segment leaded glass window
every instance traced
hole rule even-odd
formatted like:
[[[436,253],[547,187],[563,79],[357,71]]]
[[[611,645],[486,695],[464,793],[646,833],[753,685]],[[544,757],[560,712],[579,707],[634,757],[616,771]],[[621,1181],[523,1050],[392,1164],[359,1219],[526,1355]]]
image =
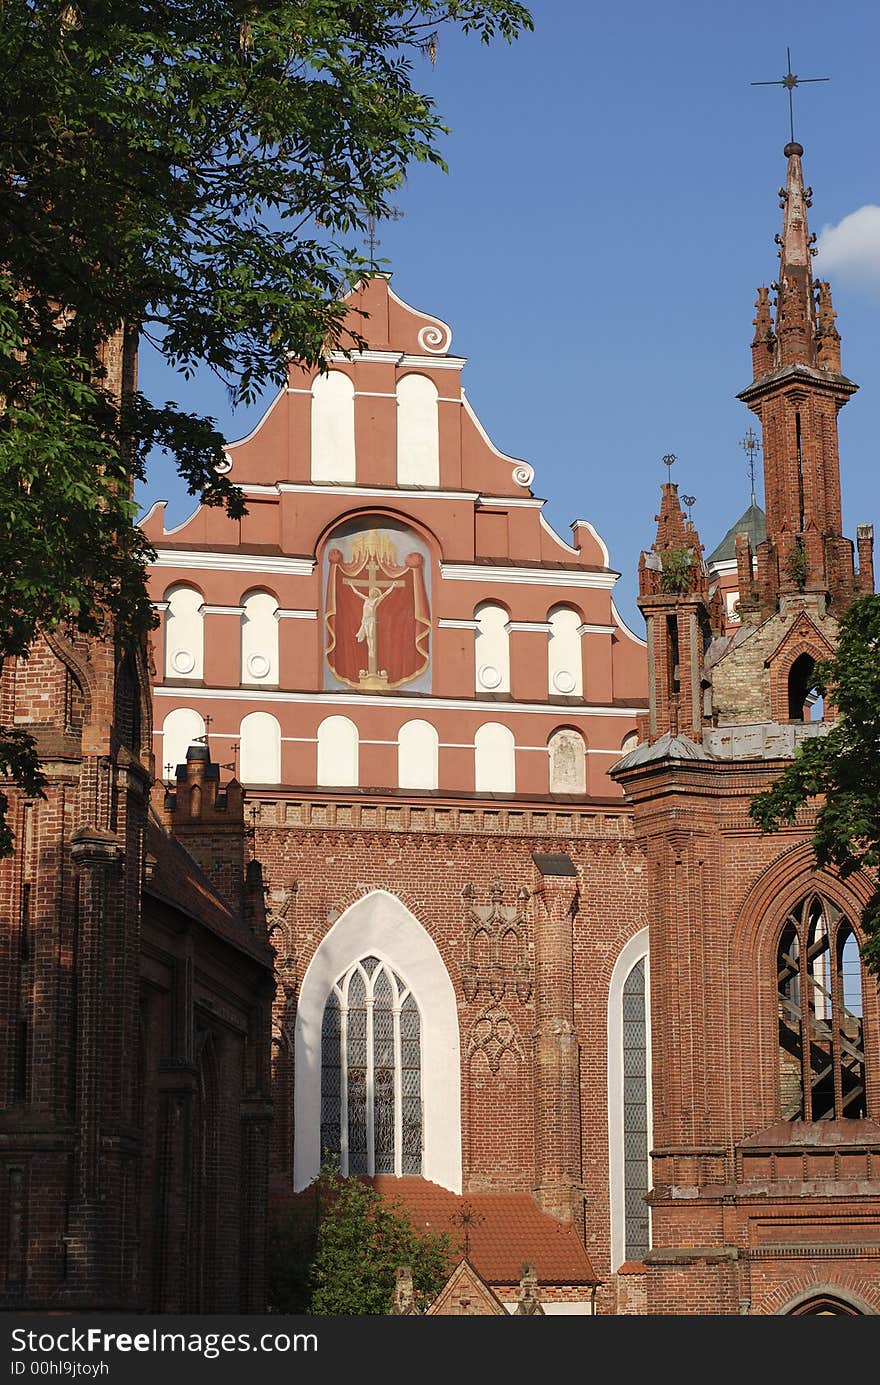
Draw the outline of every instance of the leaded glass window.
[[[862,972],[858,943],[849,920],[831,902],[818,894],[801,901],[787,916],[781,933],[777,956],[777,984],[779,1023],[780,1112],[785,1120],[816,1121],[865,1116],[865,1049],[862,1022]]]
[[[422,1143],[421,1060],[421,1027],[419,1009],[407,986],[389,966],[372,955],[355,962],[336,982],[326,1003],[322,1028],[321,1135],[323,1153],[338,1156],[341,1174],[421,1174]]]
[[[648,1157],[647,1022],[645,961],[644,957],[631,969],[624,985],[622,1000],[623,1064],[624,1219],[625,1225],[625,1259],[642,1260],[649,1250],[649,1210],[645,1200],[649,1187]]]

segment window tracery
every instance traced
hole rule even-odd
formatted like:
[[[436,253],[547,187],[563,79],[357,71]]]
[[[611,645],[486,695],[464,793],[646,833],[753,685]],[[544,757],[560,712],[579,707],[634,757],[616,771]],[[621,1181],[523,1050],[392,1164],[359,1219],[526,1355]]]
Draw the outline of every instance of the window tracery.
[[[326,1002],[322,1024],[321,1153],[337,1155],[342,1175],[420,1174],[422,1158],[421,1021],[415,998],[400,977],[387,965],[372,955],[353,964],[336,982]]]

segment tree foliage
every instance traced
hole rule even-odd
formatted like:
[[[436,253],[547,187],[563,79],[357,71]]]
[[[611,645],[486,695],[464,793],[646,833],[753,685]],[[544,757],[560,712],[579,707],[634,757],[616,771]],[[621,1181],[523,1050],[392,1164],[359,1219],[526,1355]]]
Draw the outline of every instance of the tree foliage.
[[[751,816],[765,832],[795,821],[798,810],[809,804],[817,805],[813,841],[818,866],[837,866],[843,879],[866,867],[873,873],[880,864],[880,596],[870,594],[855,601],[841,619],[838,646],[832,657],[816,666],[814,683],[817,690],[840,714],[827,734],[804,741],[794,759],[771,788],[754,797],[750,809]],[[880,976],[880,891],[878,887],[862,915],[867,940],[863,955],[869,968]]]
[[[357,1178],[342,1178],[334,1172],[324,1171],[320,1177],[318,1191],[320,1213],[314,1258],[311,1267],[311,1313],[323,1315],[365,1315],[388,1314],[392,1303],[397,1266],[408,1265],[413,1275],[416,1308],[425,1308],[437,1294],[453,1268],[450,1238],[446,1232],[415,1232],[404,1208],[386,1202],[371,1185]]]
[[[129,390],[120,398],[105,370],[103,344],[119,332],[148,339],[185,377],[204,364],[226,381],[232,401],[252,402],[269,385],[283,383],[290,354],[320,365],[340,338],[344,294],[367,265],[356,243],[367,225],[388,215],[391,196],[414,160],[444,166],[437,142],[445,130],[431,99],[414,84],[415,62],[433,59],[443,25],[508,42],[533,25],[527,10],[514,0],[177,0],[5,0],[0,10],[0,267],[0,658],[25,654],[41,623],[97,632],[106,618],[133,640],[152,622],[143,578],[150,551],[136,527],[132,491],[154,446],[172,452],[190,493],[241,514],[243,496],[218,470],[223,442],[213,420]],[[37,762],[20,743],[0,752],[0,768],[33,785]]]
[[[269,1303],[274,1311],[328,1315],[376,1315],[390,1312],[398,1266],[407,1265],[413,1271],[416,1306],[424,1309],[438,1293],[452,1269],[452,1246],[447,1233],[416,1232],[404,1207],[386,1202],[372,1185],[356,1177],[344,1178],[328,1166],[298,1204],[271,1228],[268,1257]]]

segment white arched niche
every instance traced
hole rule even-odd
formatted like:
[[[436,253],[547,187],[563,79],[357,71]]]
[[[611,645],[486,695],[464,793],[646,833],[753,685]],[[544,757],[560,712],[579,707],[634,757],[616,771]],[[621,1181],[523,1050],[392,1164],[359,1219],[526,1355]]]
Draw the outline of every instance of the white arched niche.
[[[355,427],[354,416],[354,386],[352,380],[340,370],[316,375],[312,388],[311,419],[311,479],[315,482],[353,483],[356,479]]]
[[[499,723],[486,723],[477,730],[475,737],[475,791],[496,792],[515,792],[515,738],[509,728]]]
[[[608,1019],[608,1113],[612,1272],[616,1272],[626,1258],[626,1201],[624,1143],[624,1031],[623,1010],[624,988],[634,969],[641,961],[644,965],[645,985],[645,1015],[647,1130],[647,1144],[650,1151],[652,1126],[651,1050],[649,955],[649,930],[645,927],[627,941],[616,959],[609,986]],[[649,1158],[647,1184],[651,1187],[651,1167]]]
[[[200,714],[191,708],[179,708],[170,712],[165,718],[163,724],[163,737],[161,761],[162,774],[173,778],[178,765],[185,763],[187,751],[191,744],[205,737],[205,723]]]
[[[583,683],[581,637],[578,632],[581,624],[580,614],[569,607],[560,606],[552,609],[548,614],[549,633],[548,640],[548,692],[551,696],[562,695],[579,697],[583,695]]]
[[[461,1140],[460,1042],[455,990],[436,945],[423,926],[395,895],[378,889],[353,904],[337,919],[315,952],[302,980],[295,1029],[295,1092],[294,1188],[298,1191],[313,1181],[320,1171],[322,1025],[325,1003],[337,978],[358,959],[371,954],[392,967],[411,990],[420,1011],[423,1097],[422,1177],[454,1192],[462,1191]]]
[[[245,716],[240,725],[240,739],[239,778],[242,783],[263,784],[276,784],[281,782],[281,732],[279,723],[274,716],[264,712],[254,712]]]
[[[438,756],[439,738],[434,726],[423,720],[412,720],[401,726],[398,735],[398,784],[399,788],[434,789],[438,787]]]
[[[247,594],[242,601],[241,634],[241,666],[240,679],[243,684],[276,684],[278,680],[278,637],[277,600],[270,592],[255,591]]]
[[[170,679],[186,679],[199,680],[203,678],[203,657],[204,643],[202,605],[203,597],[199,591],[185,584],[172,586],[164,595],[168,605],[165,617],[165,678]]]
[[[584,794],[586,790],[586,746],[583,736],[573,728],[559,728],[551,734],[548,743],[549,767],[550,792]]]
[[[476,623],[475,646],[475,688],[476,692],[507,693],[510,689],[509,638],[507,627],[509,616],[505,608],[493,602],[482,602],[475,608],[474,617]]]
[[[359,781],[359,738],[356,726],[348,718],[341,716],[329,716],[319,725],[317,733],[317,784],[323,786],[356,786]]]
[[[397,477],[398,485],[439,487],[439,451],[438,390],[431,380],[419,374],[409,374],[400,379],[397,386]]]

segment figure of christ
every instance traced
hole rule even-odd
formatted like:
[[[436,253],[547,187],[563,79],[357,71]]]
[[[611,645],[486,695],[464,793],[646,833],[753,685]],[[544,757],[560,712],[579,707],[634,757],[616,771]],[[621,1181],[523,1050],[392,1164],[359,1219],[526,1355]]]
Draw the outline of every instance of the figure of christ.
[[[367,674],[374,677],[379,673],[377,658],[377,613],[378,607],[394,588],[403,586],[403,580],[394,580],[378,585],[374,564],[369,564],[371,582],[365,590],[359,590],[360,584],[353,579],[343,578],[344,583],[351,587],[353,592],[363,603],[362,619],[355,637],[357,642],[367,644]]]

